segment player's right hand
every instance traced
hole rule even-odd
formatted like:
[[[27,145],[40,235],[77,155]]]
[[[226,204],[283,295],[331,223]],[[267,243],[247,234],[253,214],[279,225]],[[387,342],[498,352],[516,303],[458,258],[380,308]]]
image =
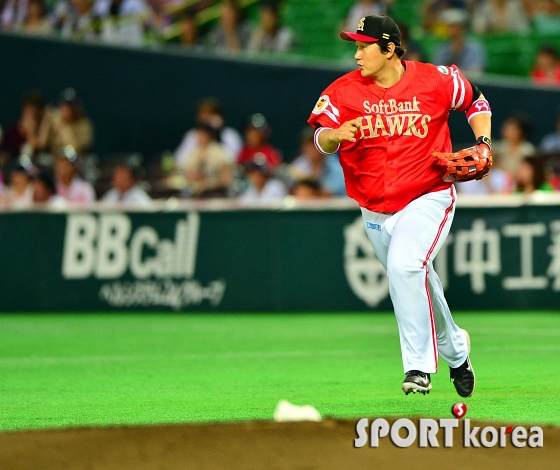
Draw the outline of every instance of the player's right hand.
[[[339,144],[343,142],[343,141],[356,142],[356,133],[362,128],[361,123],[359,118],[357,118],[352,120],[344,122],[338,129],[334,129],[329,137],[332,142]]]

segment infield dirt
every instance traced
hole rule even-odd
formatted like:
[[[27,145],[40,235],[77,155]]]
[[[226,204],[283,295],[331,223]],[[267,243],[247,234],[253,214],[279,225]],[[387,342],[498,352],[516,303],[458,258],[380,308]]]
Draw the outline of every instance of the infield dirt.
[[[453,468],[453,470],[472,469],[492,470],[497,469],[545,469],[560,468],[560,428],[544,426],[544,446],[540,448],[514,448],[510,443],[504,448],[462,448],[462,432],[455,431],[453,448],[420,448],[415,444],[408,448],[397,448],[385,437],[378,448],[365,447],[357,449],[353,447],[356,420],[327,420],[320,423],[245,422],[241,423],[130,427],[85,428],[77,429],[10,432],[0,433],[0,468],[4,470],[72,470],[77,469],[100,470],[215,470],[319,470],[428,468],[433,469]],[[473,422],[473,426],[493,426],[497,428],[503,424]]]

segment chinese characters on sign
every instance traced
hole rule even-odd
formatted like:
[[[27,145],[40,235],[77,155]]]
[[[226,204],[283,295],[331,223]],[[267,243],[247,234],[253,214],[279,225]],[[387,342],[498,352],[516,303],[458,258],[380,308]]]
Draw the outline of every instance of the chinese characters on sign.
[[[445,289],[450,286],[452,276],[460,278],[468,275],[472,292],[481,295],[486,292],[489,277],[498,277],[501,281],[501,288],[506,291],[527,290],[545,290],[560,291],[560,220],[555,220],[548,223],[511,223],[498,227],[489,227],[486,219],[477,218],[472,220],[469,228],[452,231],[434,261],[435,268]],[[375,307],[387,298],[389,292],[388,279],[367,238],[361,217],[344,229],[345,238],[344,259],[346,276],[353,293],[371,307]],[[544,266],[542,259],[546,259]]]

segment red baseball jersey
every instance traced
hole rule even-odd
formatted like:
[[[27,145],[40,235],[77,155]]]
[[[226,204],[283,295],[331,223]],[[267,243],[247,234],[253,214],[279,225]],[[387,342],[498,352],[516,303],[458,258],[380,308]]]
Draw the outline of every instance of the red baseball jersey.
[[[449,188],[451,183],[442,181],[447,168],[430,154],[435,151],[449,153],[452,149],[448,122],[449,110],[466,111],[471,104],[473,97],[472,87],[456,66],[439,66],[411,61],[403,61],[407,71],[395,85],[388,88],[381,87],[370,78],[363,78],[359,70],[348,73],[334,82],[323,92],[308,121],[312,127],[339,128],[344,122],[357,118],[361,120],[362,129],[358,130],[356,143],[345,141],[340,146],[340,161],[344,171],[347,194],[358,202],[360,206],[375,212],[396,212],[402,209],[411,201],[426,193]]]

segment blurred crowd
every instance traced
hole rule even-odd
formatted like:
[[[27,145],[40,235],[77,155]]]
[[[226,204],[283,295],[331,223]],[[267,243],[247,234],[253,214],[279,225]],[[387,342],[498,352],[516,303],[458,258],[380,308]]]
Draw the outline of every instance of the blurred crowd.
[[[151,166],[147,172],[139,155],[128,155],[100,162],[91,152],[94,136],[94,126],[88,118],[81,100],[74,89],[70,88],[62,91],[55,105],[46,104],[38,91],[29,92],[23,99],[19,119],[0,133],[0,206],[4,209],[22,209],[45,206],[62,207],[66,205],[87,204],[98,200],[107,204],[124,204],[146,205],[153,199],[173,197],[188,199],[228,198],[238,200],[240,204],[256,204],[278,201],[288,196],[301,200],[320,199],[345,196],[344,178],[337,154],[324,155],[315,148],[313,131],[310,127],[302,129],[300,137],[300,153],[287,164],[281,152],[269,142],[272,130],[264,115],[259,113],[249,116],[242,132],[228,126],[225,120],[221,105],[215,98],[203,98],[196,107],[196,124],[192,129],[188,129],[173,155],[162,157],[155,169]]]
[[[67,39],[91,42],[136,45],[166,42],[175,42],[190,48],[210,47],[217,51],[238,52],[243,50],[261,52],[289,52],[293,43],[293,32],[281,22],[277,2],[261,2],[257,22],[251,22],[246,19],[240,2],[233,0],[53,0],[0,0],[0,30],[19,32],[32,35],[55,35]],[[218,18],[211,27],[201,27],[203,17],[211,7],[219,10]]]
[[[88,204],[98,200],[106,204],[147,205],[153,200],[173,197],[187,199],[229,198],[250,205],[279,201],[289,197],[299,200],[310,200],[345,197],[344,177],[337,154],[323,155],[314,145],[314,131],[309,127],[303,128],[300,135],[300,152],[287,160],[269,141],[273,131],[265,116],[260,113],[249,116],[243,129],[237,130],[227,125],[220,102],[214,98],[204,98],[196,105],[195,127],[186,130],[174,153],[162,156],[154,165],[144,166],[141,157],[136,154],[101,160],[90,152],[94,141],[94,124],[88,119],[83,103],[74,89],[69,88],[61,92],[55,104],[46,104],[40,92],[32,91],[23,98],[19,120],[0,129],[0,208],[14,210],[45,206],[60,207],[67,205]],[[545,137],[536,146],[529,141],[533,123],[524,113],[515,113],[507,118],[493,140],[494,167],[487,178],[458,185],[458,192],[479,195],[560,191],[560,105],[556,114],[556,130]]]
[[[35,35],[53,35],[72,40],[134,45],[161,43],[177,43],[186,48],[229,54],[243,52],[286,53],[297,49],[298,38],[281,13],[287,1],[199,0],[0,0],[0,30]],[[535,56],[531,76],[536,83],[560,86],[560,63],[557,39],[560,35],[560,0],[423,0],[420,5],[420,24],[402,24],[405,45],[408,50],[406,58],[410,60],[429,59],[440,65],[456,64],[469,75],[483,74],[488,65],[488,54],[497,53],[484,44],[484,35],[512,33],[533,38],[551,36],[550,44],[543,44]],[[333,39],[340,26],[353,31],[362,16],[385,14],[405,4],[409,0],[355,0],[340,25],[333,25]],[[421,41],[411,39],[409,28],[434,38],[445,38],[444,42],[426,59]],[[257,8],[257,13],[247,17],[247,6]]]
[[[445,16],[450,11],[461,11],[464,15],[463,23],[476,34],[511,33],[526,34],[530,33],[541,34],[557,34],[560,26],[560,6],[557,0],[425,0],[422,5],[422,25],[425,29],[433,32],[438,35],[445,35],[448,25],[448,21]]]
[[[11,123],[0,123],[0,206],[5,209],[20,209],[47,205],[86,204],[98,200],[108,204],[147,204],[153,199],[172,197],[195,199],[222,198],[236,199],[241,204],[264,203],[290,197],[306,200],[345,197],[344,180],[337,154],[325,156],[315,149],[311,128],[301,130],[299,155],[284,155],[271,144],[272,129],[265,115],[259,113],[246,117],[245,127],[236,129],[227,124],[221,104],[214,98],[201,99],[192,120],[196,125],[185,132],[174,153],[147,167],[137,154],[100,160],[92,152],[96,131],[76,90],[61,90],[57,103],[46,103],[41,92],[31,91],[22,99],[20,116]],[[228,0],[51,0],[0,0],[0,29],[32,34],[57,34],[65,38],[94,42],[141,44],[147,41],[162,41],[170,31],[175,31],[179,42],[185,47],[206,48],[232,53],[243,51],[289,52],[295,44],[295,37],[289,26],[283,24],[279,2],[258,2],[258,21],[250,22],[241,6],[253,3]],[[484,72],[487,63],[486,50],[479,40],[486,34],[504,32],[550,34],[560,34],[560,0],[424,0],[422,4],[421,27],[436,37],[447,38],[436,50],[434,63],[446,65],[456,64],[469,75]],[[458,191],[471,194],[505,194],[560,190],[560,106],[553,132],[538,143],[531,139],[533,121],[523,113],[513,113],[493,135],[495,166],[487,179],[458,185]],[[557,44],[543,46],[538,52],[531,74],[536,83],[560,86],[560,66]],[[388,13],[399,0],[356,0],[341,23],[332,27],[354,30],[362,16]],[[422,45],[411,37],[410,28],[403,24],[401,30],[407,60],[426,60]],[[218,12],[217,20],[201,34],[201,16],[211,8]],[[475,40],[469,32],[479,34]]]
[[[535,146],[529,140],[532,131],[533,123],[529,116],[521,112],[514,113],[507,118],[499,129],[499,135],[494,138],[492,150],[494,165],[489,175],[481,180],[458,184],[457,188],[460,193],[484,195],[491,194],[506,194],[519,193],[528,194],[538,191],[550,192],[560,190],[560,104],[556,111],[555,131],[547,135]]]
[[[422,28],[435,36],[446,38],[446,42],[438,48],[432,59],[434,63],[445,65],[457,64],[465,73],[475,76],[484,73],[488,64],[488,55],[496,52],[485,47],[484,36],[505,33],[517,34],[523,37],[544,37],[551,36],[550,43],[542,45],[536,53],[530,75],[535,83],[554,86],[560,86],[560,64],[557,39],[560,35],[560,0],[428,0],[423,3],[422,16]],[[473,37],[472,32],[478,36]]]

